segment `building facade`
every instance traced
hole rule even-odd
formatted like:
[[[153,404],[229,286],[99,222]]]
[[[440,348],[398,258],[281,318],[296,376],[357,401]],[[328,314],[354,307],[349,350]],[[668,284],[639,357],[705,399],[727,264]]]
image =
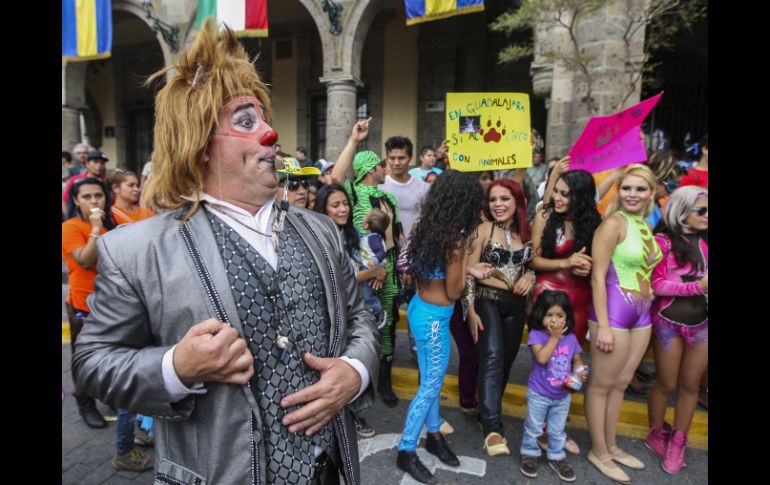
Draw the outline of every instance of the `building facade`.
[[[534,59],[500,65],[496,55],[511,39],[488,29],[490,23],[513,5],[510,0],[487,0],[484,11],[406,27],[404,0],[341,0],[326,3],[342,8],[325,11],[318,0],[268,0],[269,37],[241,39],[262,77],[270,84],[274,111],[273,125],[278,132],[283,150],[292,154],[297,147],[307,147],[312,159],[336,159],[345,144],[356,119],[374,118],[365,147],[384,155],[384,141],[395,134],[412,138],[416,150],[425,145],[438,146],[444,136],[444,101],[446,92],[529,92],[533,127],[545,134],[547,156],[564,156],[588,120],[580,78],[536,54]],[[148,75],[177,61],[180,46],[190,45],[194,34],[197,0],[113,0],[113,55],[106,60],[62,63],[62,149],[69,149],[81,139],[109,154],[111,167],[122,166],[139,171],[152,151],[153,101],[157,87],[143,84]],[[616,81],[618,70],[622,68],[617,30],[607,27],[623,11],[609,7],[582,24],[579,34],[589,37],[591,48],[600,60],[594,72],[597,87],[593,92],[599,114],[610,113],[639,102],[640,88],[624,100]],[[521,39],[534,36],[536,46],[565,44],[564,33],[552,28],[519,34]],[[166,27],[152,31],[154,17],[179,30],[172,42]],[[634,40],[633,49],[644,49],[644,28]]]

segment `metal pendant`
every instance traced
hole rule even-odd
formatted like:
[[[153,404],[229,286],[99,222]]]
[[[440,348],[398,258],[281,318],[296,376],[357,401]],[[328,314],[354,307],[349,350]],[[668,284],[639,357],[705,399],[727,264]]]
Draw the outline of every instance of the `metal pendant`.
[[[288,337],[284,336],[279,333],[275,341],[276,346],[281,349],[287,349],[288,345],[289,345],[289,341]]]

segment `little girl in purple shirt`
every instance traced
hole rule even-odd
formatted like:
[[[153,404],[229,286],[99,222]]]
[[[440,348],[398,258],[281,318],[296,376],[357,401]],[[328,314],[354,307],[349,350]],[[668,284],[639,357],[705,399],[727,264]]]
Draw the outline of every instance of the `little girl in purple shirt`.
[[[575,325],[572,311],[567,294],[561,291],[546,290],[537,297],[530,321],[531,329],[528,340],[533,360],[533,368],[528,380],[527,411],[521,448],[522,464],[520,470],[524,475],[533,478],[537,477],[537,460],[542,452],[536,440],[543,433],[543,426],[547,423],[548,445],[547,456],[549,465],[557,474],[561,480],[569,482],[575,481],[576,475],[565,459],[566,455],[564,448],[566,440],[565,424],[569,413],[571,397],[570,390],[564,383],[575,370],[581,383],[586,380],[588,374],[580,356],[581,347],[573,331]]]

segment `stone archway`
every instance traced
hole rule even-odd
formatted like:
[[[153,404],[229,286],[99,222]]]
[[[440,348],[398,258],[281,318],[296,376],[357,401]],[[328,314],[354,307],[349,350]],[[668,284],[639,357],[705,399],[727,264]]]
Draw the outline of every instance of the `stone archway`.
[[[331,160],[336,159],[343,149],[352,126],[356,119],[356,93],[361,84],[360,78],[361,68],[361,55],[368,30],[381,5],[381,0],[345,0],[337,2],[344,7],[341,15],[342,31],[340,35],[332,35],[330,31],[331,25],[328,14],[322,10],[318,2],[311,0],[298,0],[307,9],[317,26],[323,49],[323,76],[321,80],[327,87],[326,157]]]
[[[71,150],[74,145],[81,142],[85,135],[81,132],[80,117],[90,106],[86,91],[86,78],[88,62],[74,62],[62,61],[62,150]],[[113,0],[112,5],[113,11],[125,11],[140,19],[151,30],[152,26],[145,16],[140,0]],[[162,53],[165,65],[169,65],[174,61],[175,55],[163,40],[160,33],[154,33]],[[98,121],[89,113],[85,113],[87,127],[95,130],[94,121]],[[95,105],[90,107],[96,109]]]
[[[113,0],[112,5],[113,11],[124,11],[133,14],[144,22],[152,30],[152,25],[146,17],[145,12],[141,5],[141,0]],[[172,53],[170,48],[165,42],[161,34],[156,32],[155,34],[163,54],[164,62],[166,66],[170,65],[174,62],[176,55]],[[177,40],[181,44],[182,40],[181,38]]]

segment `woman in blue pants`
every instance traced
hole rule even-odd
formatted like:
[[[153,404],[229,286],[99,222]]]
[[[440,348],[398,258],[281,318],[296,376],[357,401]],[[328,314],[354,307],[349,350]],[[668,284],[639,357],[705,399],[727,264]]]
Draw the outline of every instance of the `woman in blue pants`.
[[[439,399],[451,349],[449,324],[456,300],[460,298],[465,286],[467,261],[476,237],[476,230],[480,222],[483,194],[480,184],[471,175],[449,170],[437,178],[425,200],[408,249],[409,271],[416,277],[417,291],[408,306],[409,326],[415,338],[420,376],[419,388],[409,407],[399,447],[397,465],[418,481],[424,483],[436,483],[436,479],[417,457],[416,450],[422,426],[427,425],[426,450],[450,466],[459,466],[459,460],[449,448],[439,429],[443,421],[439,411]],[[492,270],[488,263],[479,263],[468,270],[474,277],[485,276]]]

